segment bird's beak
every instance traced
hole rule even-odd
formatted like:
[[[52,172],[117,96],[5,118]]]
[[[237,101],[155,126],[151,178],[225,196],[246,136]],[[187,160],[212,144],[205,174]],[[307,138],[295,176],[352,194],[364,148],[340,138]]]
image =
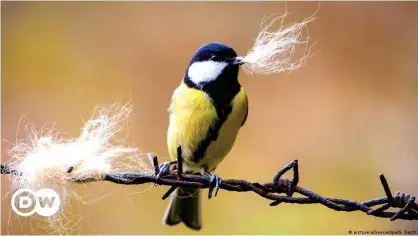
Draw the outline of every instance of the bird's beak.
[[[242,57],[236,57],[234,58],[228,59],[228,63],[234,65],[241,65],[245,63]]]

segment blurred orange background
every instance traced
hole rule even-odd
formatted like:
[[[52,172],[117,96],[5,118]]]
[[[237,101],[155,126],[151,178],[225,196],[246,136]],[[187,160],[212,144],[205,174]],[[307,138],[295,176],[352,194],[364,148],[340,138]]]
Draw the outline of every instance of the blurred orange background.
[[[288,75],[249,76],[241,71],[240,80],[248,93],[250,105],[249,117],[229,155],[216,171],[224,179],[234,178],[265,182],[270,181],[276,171],[293,159],[298,159],[300,166],[300,185],[326,196],[347,198],[361,201],[385,195],[377,175],[384,172],[393,189],[418,195],[418,66],[418,30],[418,2],[326,2],[321,4],[316,20],[309,25],[310,40],[318,42],[321,48],[308,62],[306,66]],[[264,16],[273,13],[284,14],[287,3],[281,2],[2,2],[1,21],[2,32],[2,162],[8,161],[7,150],[15,139],[19,119],[27,113],[23,122],[32,121],[39,129],[46,122],[53,121],[64,136],[77,136],[83,123],[80,118],[88,119],[96,105],[132,100],[135,113],[132,117],[129,143],[145,152],[153,152],[163,159],[167,158],[166,133],[168,122],[167,109],[173,90],[179,85],[189,60],[197,48],[206,42],[217,41],[230,45],[242,56],[251,48]],[[183,226],[169,227],[162,225],[162,216],[168,202],[160,200],[167,187],[123,186],[102,182],[73,187],[81,194],[90,194],[90,202],[86,205],[74,202],[68,211],[84,215],[73,233],[84,234],[345,234],[350,230],[418,229],[418,222],[375,218],[360,212],[336,212],[319,205],[299,205],[283,204],[271,208],[268,201],[253,193],[221,192],[214,200],[203,199],[203,229],[199,232],[190,231]],[[8,179],[2,175],[2,234],[41,234],[49,232],[30,220],[11,213]],[[287,7],[291,14],[285,22],[300,21],[314,13],[318,7],[318,2],[288,2]],[[18,137],[25,135],[21,128]]]

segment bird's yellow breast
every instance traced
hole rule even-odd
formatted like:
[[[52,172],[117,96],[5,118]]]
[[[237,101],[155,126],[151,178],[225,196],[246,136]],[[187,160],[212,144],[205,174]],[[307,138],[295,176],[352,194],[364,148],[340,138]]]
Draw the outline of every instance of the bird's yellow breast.
[[[199,172],[204,167],[212,172],[230,151],[234,143],[242,123],[246,116],[248,109],[247,95],[242,87],[240,91],[231,102],[232,110],[219,130],[218,135],[216,140],[211,142],[205,152],[203,158],[196,160],[193,156],[201,141],[207,137],[210,128],[218,118],[217,111],[208,94],[200,90],[189,88],[183,82],[174,92],[169,110],[170,112],[170,122],[168,130],[167,140],[170,158],[176,160],[176,150],[178,145],[181,145],[182,149],[185,171],[189,170],[195,172]]]

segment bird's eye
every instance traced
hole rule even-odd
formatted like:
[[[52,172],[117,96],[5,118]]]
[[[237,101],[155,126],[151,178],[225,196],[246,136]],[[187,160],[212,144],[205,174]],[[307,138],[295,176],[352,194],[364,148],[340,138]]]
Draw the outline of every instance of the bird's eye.
[[[211,60],[217,60],[219,58],[215,55],[212,55],[211,58]]]

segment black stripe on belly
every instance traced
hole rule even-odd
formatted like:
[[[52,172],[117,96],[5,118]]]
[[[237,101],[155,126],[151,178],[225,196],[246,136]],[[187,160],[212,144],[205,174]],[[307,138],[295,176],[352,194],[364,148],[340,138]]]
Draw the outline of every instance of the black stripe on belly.
[[[211,142],[217,140],[219,133],[219,131],[227,119],[232,110],[232,106],[233,105],[229,104],[221,109],[217,109],[218,118],[209,129],[206,138],[201,141],[198,146],[197,150],[194,152],[193,157],[194,162],[198,162],[204,158],[205,154],[205,153]]]
[[[231,113],[233,108],[232,106],[232,102],[234,98],[241,90],[241,86],[238,81],[238,67],[231,68],[227,67],[219,77],[214,81],[209,82],[200,87],[197,86],[188,78],[187,73],[184,79],[185,84],[189,87],[193,89],[201,90],[207,93],[212,100],[212,104],[213,104],[216,110],[218,119],[214,120],[213,124],[211,125],[205,138],[198,144],[198,148],[193,154],[193,161],[198,162],[204,158],[205,153],[211,142],[217,140],[219,133],[219,131]]]

